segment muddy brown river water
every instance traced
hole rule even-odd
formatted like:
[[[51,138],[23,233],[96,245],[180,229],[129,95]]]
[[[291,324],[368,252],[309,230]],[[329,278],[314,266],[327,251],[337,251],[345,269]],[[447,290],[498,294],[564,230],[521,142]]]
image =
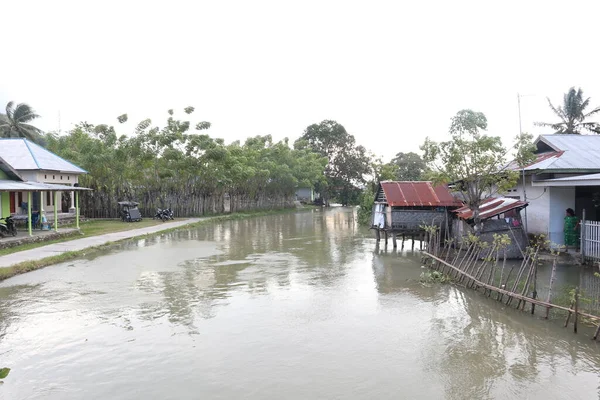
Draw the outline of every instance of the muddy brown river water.
[[[357,226],[353,209],[334,208],[219,223],[119,245],[106,253],[22,275],[0,283],[0,366],[13,368],[0,390],[0,399],[480,399],[599,399],[600,347],[585,330],[576,335],[561,326],[562,320],[549,321],[508,308],[475,292],[450,285],[423,285],[419,280],[422,269],[417,252],[378,249],[370,232]]]

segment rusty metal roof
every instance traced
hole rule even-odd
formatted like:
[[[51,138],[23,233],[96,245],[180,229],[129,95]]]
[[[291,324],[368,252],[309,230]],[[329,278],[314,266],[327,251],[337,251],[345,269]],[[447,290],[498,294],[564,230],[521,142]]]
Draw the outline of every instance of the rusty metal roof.
[[[443,185],[434,187],[431,182],[425,181],[385,181],[380,183],[385,195],[388,204],[393,207],[405,207],[409,206],[418,207],[435,207],[439,206],[444,207],[459,207],[463,205],[460,201],[454,198],[447,187]]]
[[[481,220],[485,220],[512,210],[526,208],[528,203],[516,199],[503,197],[491,198],[484,200],[479,209]],[[460,219],[467,220],[472,219],[473,215],[473,211],[467,206],[464,206],[455,210],[454,211]]]

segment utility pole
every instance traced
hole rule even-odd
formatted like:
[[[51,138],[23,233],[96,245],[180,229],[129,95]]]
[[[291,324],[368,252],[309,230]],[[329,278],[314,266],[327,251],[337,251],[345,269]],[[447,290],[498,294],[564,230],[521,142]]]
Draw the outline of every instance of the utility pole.
[[[521,101],[520,103],[521,96],[518,92],[517,95],[518,102],[519,124],[519,131],[521,135],[523,133],[522,129],[521,108]],[[523,201],[525,202],[527,201],[526,190],[525,185],[526,187],[525,174],[525,169],[523,166],[522,171],[522,181],[523,197]],[[528,231],[527,226],[527,207],[525,207],[524,210],[525,217],[524,220],[524,227],[526,235],[527,235]]]

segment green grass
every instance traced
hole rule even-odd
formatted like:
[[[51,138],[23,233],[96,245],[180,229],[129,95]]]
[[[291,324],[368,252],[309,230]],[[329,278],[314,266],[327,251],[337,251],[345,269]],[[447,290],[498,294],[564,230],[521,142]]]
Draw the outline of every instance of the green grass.
[[[86,255],[92,255],[106,250],[116,243],[129,241],[138,239],[138,236],[123,240],[109,243],[100,246],[87,248],[80,251],[67,252],[54,256],[44,258],[37,260],[24,262],[10,267],[0,268],[0,281],[4,280],[17,275],[43,268],[47,266],[79,258]],[[177,227],[169,228],[155,233],[139,236],[142,237],[150,237],[160,235],[180,229],[187,229],[197,227],[211,223],[244,219],[248,218],[289,213],[301,210],[313,209],[313,207],[301,207],[303,208],[285,209],[278,209],[263,211],[254,211],[239,213],[212,216],[195,223]],[[138,223],[124,223],[119,221],[107,220],[97,220],[79,224],[82,231],[88,232],[82,235],[78,232],[76,232],[78,238],[86,236],[91,236],[114,232],[129,230],[146,226],[150,226],[162,224],[162,221],[145,220]],[[52,243],[64,242],[75,239],[72,237],[66,237],[54,241],[34,243],[13,248],[19,251],[42,246]],[[139,225],[145,223],[147,225]]]

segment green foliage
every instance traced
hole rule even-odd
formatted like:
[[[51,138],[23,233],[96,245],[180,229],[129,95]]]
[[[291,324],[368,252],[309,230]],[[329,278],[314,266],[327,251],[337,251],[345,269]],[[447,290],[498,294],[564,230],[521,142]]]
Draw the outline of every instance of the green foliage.
[[[371,224],[372,215],[375,193],[369,186],[361,193],[359,207],[357,212],[358,216],[358,220],[359,224],[367,226]]]
[[[446,283],[451,281],[451,278],[447,275],[446,275],[439,271],[431,270],[432,271],[422,272],[420,276],[420,281],[423,283]]]
[[[107,204],[117,200],[174,199],[183,202],[192,197],[200,199],[211,197],[216,203],[203,202],[203,210],[192,209],[188,214],[201,214],[221,212],[225,192],[231,196],[232,211],[247,209],[247,204],[267,201],[274,199],[292,198],[297,187],[311,187],[324,181],[323,172],[328,160],[309,149],[291,149],[287,139],[274,143],[271,136],[259,136],[247,139],[243,145],[238,142],[226,145],[222,139],[216,139],[200,132],[211,127],[207,121],[193,125],[190,121],[177,119],[173,110],[169,110],[169,116],[164,126],[155,126],[149,118],[140,122],[131,135],[118,134],[113,126],[80,123],[66,135],[58,137],[48,135],[48,149],[87,170],[88,174],[80,177],[80,184],[95,190],[88,196],[98,204]],[[189,115],[193,110],[189,106],[185,111]]]
[[[391,160],[390,166],[395,169],[393,178],[389,180],[408,181],[415,181],[422,180],[427,169],[427,165],[423,159],[417,154],[413,152],[406,153],[400,152]]]
[[[39,117],[29,105],[23,103],[15,105],[11,100],[6,106],[6,114],[0,114],[0,137],[9,138],[15,138],[22,137],[37,143],[43,144],[44,143],[41,130],[30,124],[31,122]]]
[[[461,110],[452,119],[450,130],[450,140],[442,142],[435,142],[427,138],[421,148],[424,153],[424,160],[430,169],[428,177],[437,183],[454,183],[454,190],[461,193],[466,204],[473,210],[475,226],[479,227],[479,206],[485,199],[514,187],[519,177],[516,171],[506,169],[508,150],[502,144],[500,137],[491,136],[481,133],[487,129],[487,120],[484,114],[470,110]],[[520,155],[519,162],[530,159],[531,147],[527,141],[530,137],[526,135],[520,135],[517,139],[517,143],[514,147]]]
[[[8,375],[9,374],[11,369],[6,367],[4,368],[0,368],[0,379],[5,379]]]
[[[600,107],[595,108],[588,112],[586,112],[590,102],[590,97],[584,100],[582,88],[576,89],[572,86],[567,93],[563,97],[563,105],[555,107],[548,97],[547,100],[549,105],[552,110],[560,120],[560,122],[554,123],[537,122],[536,125],[541,126],[550,127],[560,134],[581,134],[582,130],[593,133],[600,134],[600,124],[596,122],[592,122],[586,121],[588,118],[600,112]]]
[[[298,150],[309,150],[317,153],[328,160],[325,170],[325,181],[318,181],[315,185],[316,189],[323,197],[327,204],[330,199],[335,199],[345,205],[354,204],[359,200],[360,188],[366,181],[366,175],[372,174],[371,159],[364,147],[356,144],[354,136],[348,133],[342,125],[334,121],[325,120],[320,123],[308,126],[303,135],[295,142],[294,147]]]

